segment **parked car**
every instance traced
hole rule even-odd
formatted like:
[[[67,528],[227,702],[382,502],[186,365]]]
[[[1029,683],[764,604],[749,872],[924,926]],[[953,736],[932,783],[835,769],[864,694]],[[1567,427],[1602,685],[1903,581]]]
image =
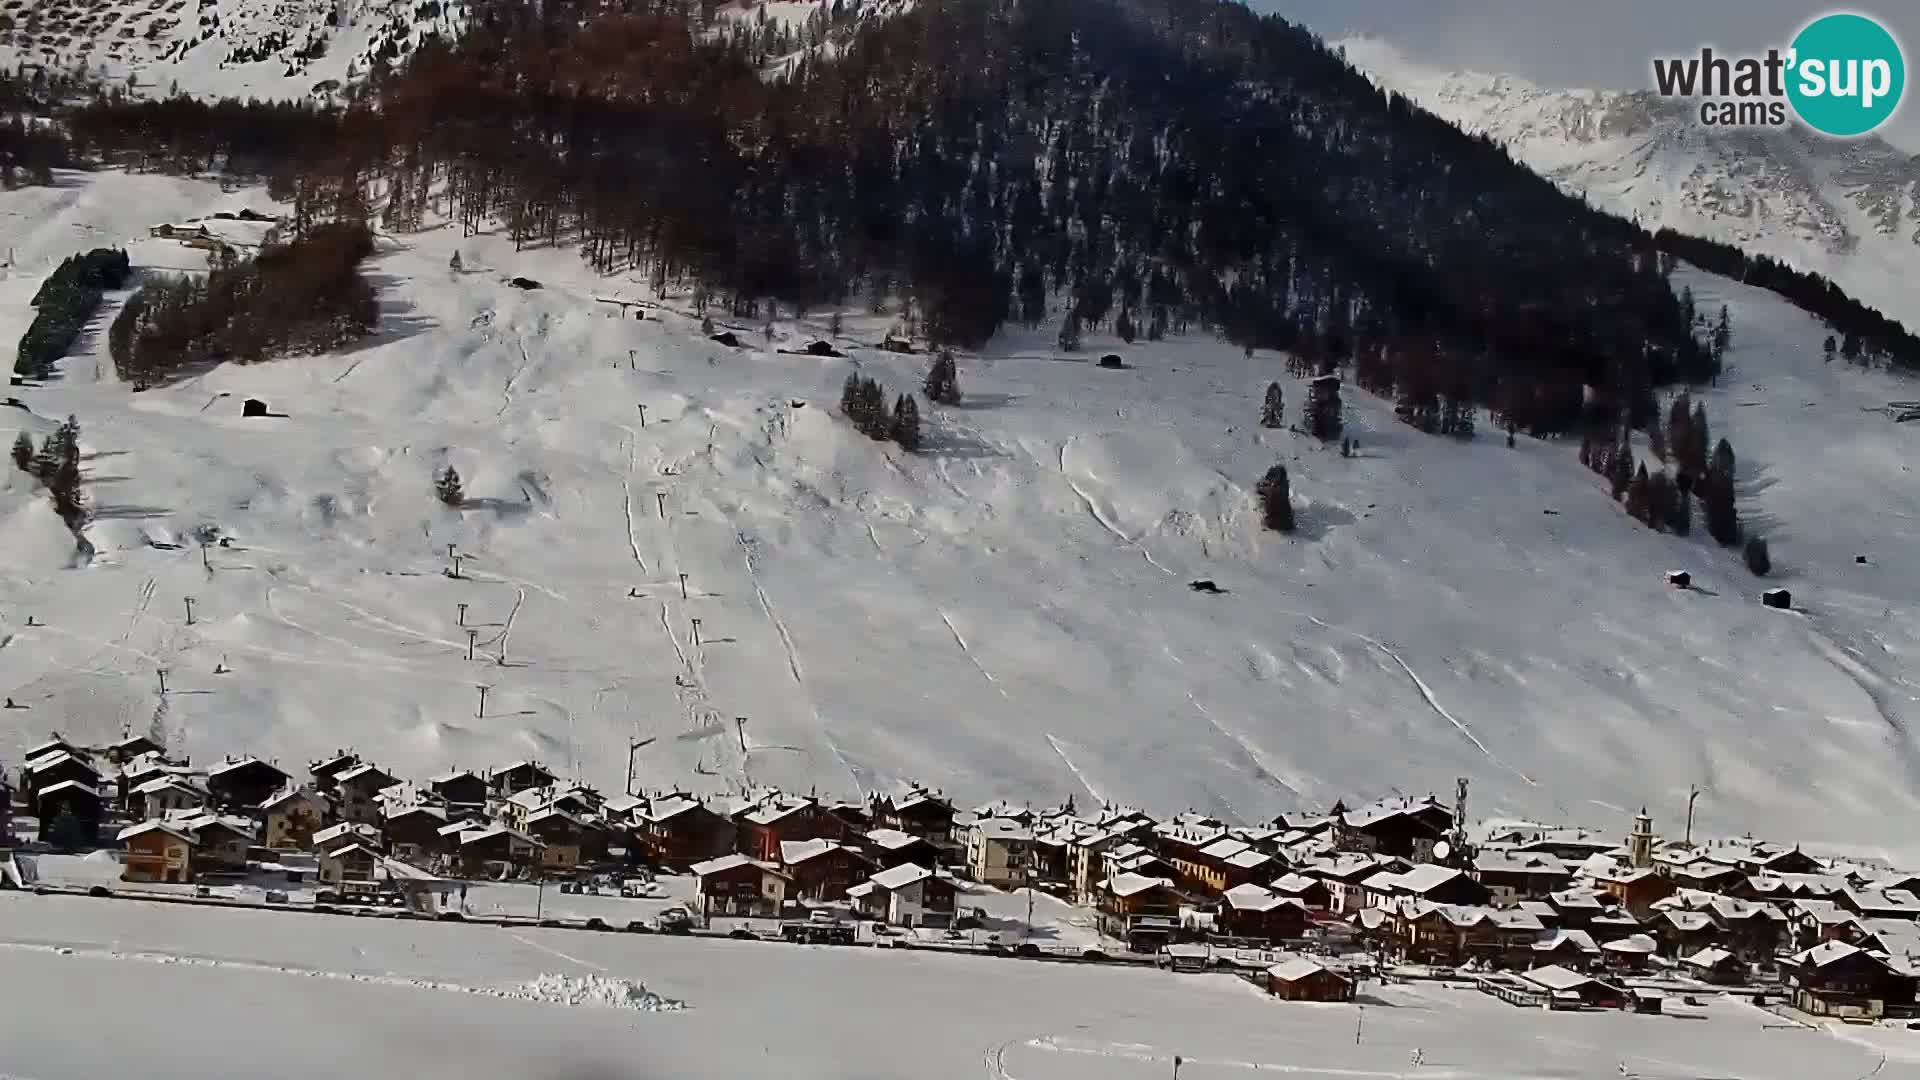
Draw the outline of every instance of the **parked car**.
[[[274,890],[270,890],[265,893],[264,899],[267,904],[284,904],[288,902],[288,895],[284,891]]]
[[[650,881],[629,880],[620,886],[620,895],[625,898],[636,899],[658,899],[665,898],[667,894],[665,889],[657,883]]]
[[[840,920],[837,912],[829,909],[817,909],[810,911],[807,922],[811,925],[819,926],[823,925],[828,926],[836,925]]]
[[[693,928],[694,922],[692,915],[684,906],[675,905],[662,910],[655,918],[655,929],[663,933],[687,933]]]

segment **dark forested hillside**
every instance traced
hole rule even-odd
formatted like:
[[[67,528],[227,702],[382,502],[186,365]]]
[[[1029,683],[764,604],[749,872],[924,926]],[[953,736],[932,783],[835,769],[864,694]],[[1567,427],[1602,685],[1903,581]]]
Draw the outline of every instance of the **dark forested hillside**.
[[[1493,406],[1502,425],[1552,433],[1626,414],[1639,427],[1655,417],[1654,385],[1711,377],[1718,362],[1665,282],[1670,263],[1649,234],[1566,196],[1494,147],[1378,90],[1302,29],[1219,0],[930,0],[799,59],[784,78],[767,79],[768,36],[695,34],[701,5],[683,0],[554,3],[490,6],[462,42],[428,45],[395,71],[378,73],[348,109],[105,100],[73,120],[79,146],[144,168],[229,168],[268,176],[296,205],[297,228],[344,214],[411,229],[435,209],[472,229],[501,220],[520,243],[575,243],[598,269],[644,269],[657,284],[697,281],[702,296],[746,315],[769,303],[795,308],[908,292],[930,339],[967,347],[1007,322],[1058,325],[1063,348],[1095,324],[1147,339],[1198,325],[1251,347],[1292,349],[1311,367],[1349,365],[1368,388],[1401,398],[1404,416],[1452,417],[1474,402]]]

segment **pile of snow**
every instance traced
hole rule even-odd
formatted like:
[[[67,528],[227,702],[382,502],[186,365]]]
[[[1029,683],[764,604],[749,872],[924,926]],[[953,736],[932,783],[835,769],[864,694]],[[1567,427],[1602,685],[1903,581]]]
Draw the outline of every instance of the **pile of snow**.
[[[506,995],[510,997],[547,1003],[635,1010],[649,1012],[679,1011],[687,1007],[683,1001],[664,997],[646,989],[644,985],[630,980],[596,975],[576,976],[548,973],[531,980]]]

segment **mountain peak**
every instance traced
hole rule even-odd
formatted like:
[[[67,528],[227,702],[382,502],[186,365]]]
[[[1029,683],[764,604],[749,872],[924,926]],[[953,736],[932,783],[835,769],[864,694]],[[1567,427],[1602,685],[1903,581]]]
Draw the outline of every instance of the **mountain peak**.
[[[1649,228],[1666,227],[1731,243],[1824,275],[1895,318],[1915,316],[1905,282],[1920,266],[1920,160],[1876,136],[1850,141],[1831,140],[1800,129],[1715,129],[1702,126],[1691,107],[1648,91],[1547,88],[1517,76],[1444,69],[1412,60],[1397,46],[1376,37],[1355,37],[1334,43],[1354,65],[1383,87],[1402,94],[1454,124],[1502,143],[1522,162],[1600,207],[1635,218]]]

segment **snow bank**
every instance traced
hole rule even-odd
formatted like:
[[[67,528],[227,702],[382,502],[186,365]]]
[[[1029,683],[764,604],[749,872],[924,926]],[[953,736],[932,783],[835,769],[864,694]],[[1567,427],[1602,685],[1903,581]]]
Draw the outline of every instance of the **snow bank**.
[[[686,1007],[684,1002],[653,993],[637,982],[625,979],[591,975],[580,977],[549,973],[540,976],[509,992],[507,996],[546,1003],[624,1009],[651,1012],[678,1011]]]

